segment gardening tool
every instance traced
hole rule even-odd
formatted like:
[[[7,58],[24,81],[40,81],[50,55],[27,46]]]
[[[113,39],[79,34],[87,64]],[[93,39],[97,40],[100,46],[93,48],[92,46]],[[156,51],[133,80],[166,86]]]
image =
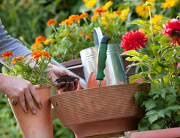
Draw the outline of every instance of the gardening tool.
[[[106,83],[106,86],[120,84],[126,83],[126,77],[125,73],[124,68],[120,54],[121,54],[119,44],[107,44],[107,50],[106,55],[107,57],[105,65],[106,67],[104,71],[105,76],[103,82],[105,79]],[[98,59],[98,54],[100,43],[102,39],[103,35],[101,30],[98,26],[97,28],[94,28],[94,36],[95,46],[90,48],[84,49],[80,51],[81,59],[82,62],[85,79],[85,80],[87,83],[86,88],[89,88],[89,83],[88,83],[91,72],[96,73],[97,73]],[[95,79],[94,77],[94,81],[96,81]],[[102,84],[102,81],[101,82]],[[98,88],[98,85],[97,86]]]
[[[98,80],[98,84],[100,88],[101,87],[101,83],[100,81],[104,79],[105,76],[104,71],[106,64],[105,66],[106,56],[107,46],[108,42],[110,39],[109,37],[105,36],[103,36],[101,41],[100,44],[99,49],[98,60],[97,73],[96,80]]]

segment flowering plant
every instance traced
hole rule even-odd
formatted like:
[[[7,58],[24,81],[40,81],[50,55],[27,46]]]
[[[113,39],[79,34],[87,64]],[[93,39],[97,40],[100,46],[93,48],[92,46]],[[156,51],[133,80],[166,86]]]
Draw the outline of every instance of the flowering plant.
[[[11,62],[11,64],[16,64],[12,67],[10,67],[9,56],[13,56],[12,52],[10,51],[2,54],[3,57],[5,57],[8,64],[10,70],[7,74],[11,76],[18,76],[30,81],[33,85],[40,84],[40,85],[51,84],[51,78],[46,76],[48,75],[46,74],[50,71],[46,71],[47,68],[50,68],[50,66],[48,65],[50,61],[49,53],[48,53],[45,51],[34,51],[31,55],[31,57],[34,57],[29,61],[27,63],[27,59],[26,59],[22,56],[13,58]],[[47,59],[49,60],[46,60]]]
[[[180,127],[180,111],[179,113],[180,105],[180,80],[178,76],[180,70],[177,65],[180,61],[180,45],[180,21],[177,19],[180,17],[180,13],[176,19],[169,19],[164,17],[155,25],[152,21],[151,13],[151,9],[152,3],[146,1],[145,6],[149,7],[150,22],[143,21],[141,20],[133,21],[132,24],[137,24],[141,26],[141,30],[135,31],[131,31],[123,36],[122,44],[121,47],[124,47],[124,54],[130,55],[130,57],[127,57],[126,60],[131,61],[135,61],[131,66],[136,66],[141,68],[140,72],[130,77],[129,81],[132,83],[139,79],[144,80],[139,84],[146,83],[149,90],[146,94],[143,90],[135,94],[136,104],[145,109],[146,113],[144,118],[142,118],[140,122],[138,127],[139,131],[151,130],[167,128],[176,127]],[[157,25],[160,29],[157,29],[156,26]],[[143,68],[146,67],[146,70]]]
[[[121,11],[117,11],[109,10],[110,6],[114,3],[110,1],[103,6],[95,9],[92,16],[90,18],[88,13],[83,12],[82,14],[78,15],[71,15],[57,26],[57,20],[53,19],[48,20],[47,25],[52,27],[52,34],[47,37],[47,38],[43,36],[38,36],[35,41],[35,42],[32,47],[33,50],[38,50],[45,49],[49,52],[51,56],[57,60],[57,61],[62,62],[74,59],[80,58],[80,50],[94,46],[95,46],[94,41],[94,28],[96,27],[100,27],[102,31],[103,34],[109,36],[111,39],[111,43],[120,42],[119,38],[121,38],[123,34],[123,33],[127,32],[127,28],[125,27],[124,26],[124,22],[127,18],[127,16],[130,10],[129,8]]]

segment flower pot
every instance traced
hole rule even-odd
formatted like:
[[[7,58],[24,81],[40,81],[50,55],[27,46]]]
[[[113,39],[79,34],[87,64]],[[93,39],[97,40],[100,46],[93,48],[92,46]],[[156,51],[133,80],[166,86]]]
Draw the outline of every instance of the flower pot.
[[[78,81],[78,86],[77,87],[74,87],[74,90],[73,91],[76,91],[81,89],[81,85],[80,82]],[[62,92],[62,91],[58,90],[58,92],[59,94],[66,93],[66,92]],[[68,92],[68,91],[67,91]]]
[[[51,96],[50,99],[59,118],[63,126],[71,129],[75,134],[77,138],[96,135],[128,131],[131,130],[136,130],[138,126],[139,121],[144,115],[144,110],[135,105],[135,101],[134,94],[142,89],[146,92],[148,91],[146,84],[138,85],[134,83],[132,84],[126,84],[106,86],[79,90],[77,91],[73,91],[62,94]]]
[[[138,132],[134,132],[130,134],[129,138],[173,138],[177,137],[176,138],[180,137],[180,127],[178,127],[176,128],[163,129],[157,130],[146,131]]]
[[[40,85],[34,85],[34,86],[40,97],[42,105],[42,107],[40,110],[36,105],[36,103],[33,104],[36,106],[37,113],[35,115],[33,114],[32,113],[29,107],[27,105],[29,113],[27,114],[25,114],[22,109],[20,103],[18,102],[16,106],[13,106],[12,104],[12,100],[10,97],[9,100],[10,104],[16,119],[18,123],[21,130],[22,134],[24,138],[53,138],[53,134],[52,115],[52,111],[51,104],[49,100],[50,94],[51,96],[50,90],[51,86],[49,85],[42,86]]]
[[[90,72],[87,82],[86,87],[86,89],[90,88],[99,87],[98,82],[99,81],[95,79],[96,77],[96,73]],[[101,82],[101,86],[106,86],[106,80],[102,80]]]

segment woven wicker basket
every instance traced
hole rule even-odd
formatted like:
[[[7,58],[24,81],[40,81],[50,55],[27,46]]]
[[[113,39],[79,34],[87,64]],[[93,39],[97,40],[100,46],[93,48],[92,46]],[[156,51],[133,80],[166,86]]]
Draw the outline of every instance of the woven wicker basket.
[[[147,86],[146,84],[138,85],[135,83],[131,84],[114,85],[95,88],[85,89],[65,93],[57,95],[50,97],[50,101],[51,101],[60,120],[63,126],[71,129],[75,134],[77,138],[96,135],[119,132],[128,131],[137,129],[138,123],[140,119],[144,116],[144,110],[135,105],[135,101],[134,94],[142,89],[146,92],[148,92]]]

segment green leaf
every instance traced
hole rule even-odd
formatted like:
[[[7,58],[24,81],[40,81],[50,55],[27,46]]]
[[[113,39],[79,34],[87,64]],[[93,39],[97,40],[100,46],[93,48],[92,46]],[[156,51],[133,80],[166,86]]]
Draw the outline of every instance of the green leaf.
[[[179,84],[180,84],[180,79],[177,77],[172,77],[170,80],[175,82]]]
[[[138,21],[134,21],[129,24],[137,24],[137,25],[149,27],[150,25],[151,24],[142,20],[136,20]]]
[[[156,103],[152,98],[147,101],[145,101],[145,103],[146,111],[154,108],[158,105]]]
[[[145,66],[145,64],[141,62],[139,63],[140,62],[132,64],[131,64],[126,67],[135,66]]]
[[[175,90],[174,86],[169,86],[166,88],[170,93],[174,93],[172,94],[176,95],[176,88]]]
[[[180,62],[180,57],[179,56],[175,56],[174,58],[176,62]]]
[[[133,83],[134,82],[138,79],[143,79],[143,76],[140,74],[136,74],[129,77],[129,83]]]
[[[151,124],[158,119],[158,115],[156,110],[150,110],[152,111],[148,111],[146,114],[148,118],[148,119],[151,123]]]
[[[176,95],[172,94],[173,95],[168,95],[167,94],[166,99],[168,103],[168,107],[169,106],[175,103],[176,101]]]
[[[150,130],[155,130],[162,129],[160,128],[162,127],[157,124],[152,124],[150,128],[152,129]]]
[[[175,112],[179,110],[180,109],[180,105],[171,105],[173,106],[169,106],[164,110],[171,110]]]
[[[128,57],[124,60],[131,61],[141,61],[141,59],[137,57]]]
[[[138,125],[138,130],[141,131],[145,131],[150,130],[151,123],[150,123],[148,119],[144,117],[144,118],[141,119]]]
[[[47,74],[51,71],[46,71],[42,73],[45,75]]]
[[[176,116],[175,117],[175,123],[180,121],[180,115]]]
[[[163,91],[162,89],[161,96],[164,100],[165,98],[165,94],[168,92],[165,88]]]
[[[156,77],[156,79],[160,79],[168,73],[161,73],[160,75],[159,73]]]
[[[127,51],[121,54],[122,55],[129,55],[139,57],[139,53],[138,52],[134,50],[129,50],[131,51]]]
[[[141,106],[143,102],[143,101],[147,99],[145,95],[147,94],[143,91],[145,90],[143,90],[139,92],[136,92],[135,97],[135,103],[136,105],[140,105]]]
[[[164,115],[164,110],[160,110],[158,113],[159,118],[160,117],[164,117],[162,118],[166,117]]]
[[[151,85],[151,89],[149,93],[149,95],[160,94],[162,90],[157,86],[157,84],[152,83]]]
[[[156,44],[150,44],[151,49],[154,50],[158,50],[162,48],[159,46],[154,45]]]
[[[169,117],[171,117],[171,111],[169,110],[164,110],[164,114],[168,116]]]
[[[159,41],[160,44],[164,45],[166,42],[168,38],[168,35],[163,35]]]

